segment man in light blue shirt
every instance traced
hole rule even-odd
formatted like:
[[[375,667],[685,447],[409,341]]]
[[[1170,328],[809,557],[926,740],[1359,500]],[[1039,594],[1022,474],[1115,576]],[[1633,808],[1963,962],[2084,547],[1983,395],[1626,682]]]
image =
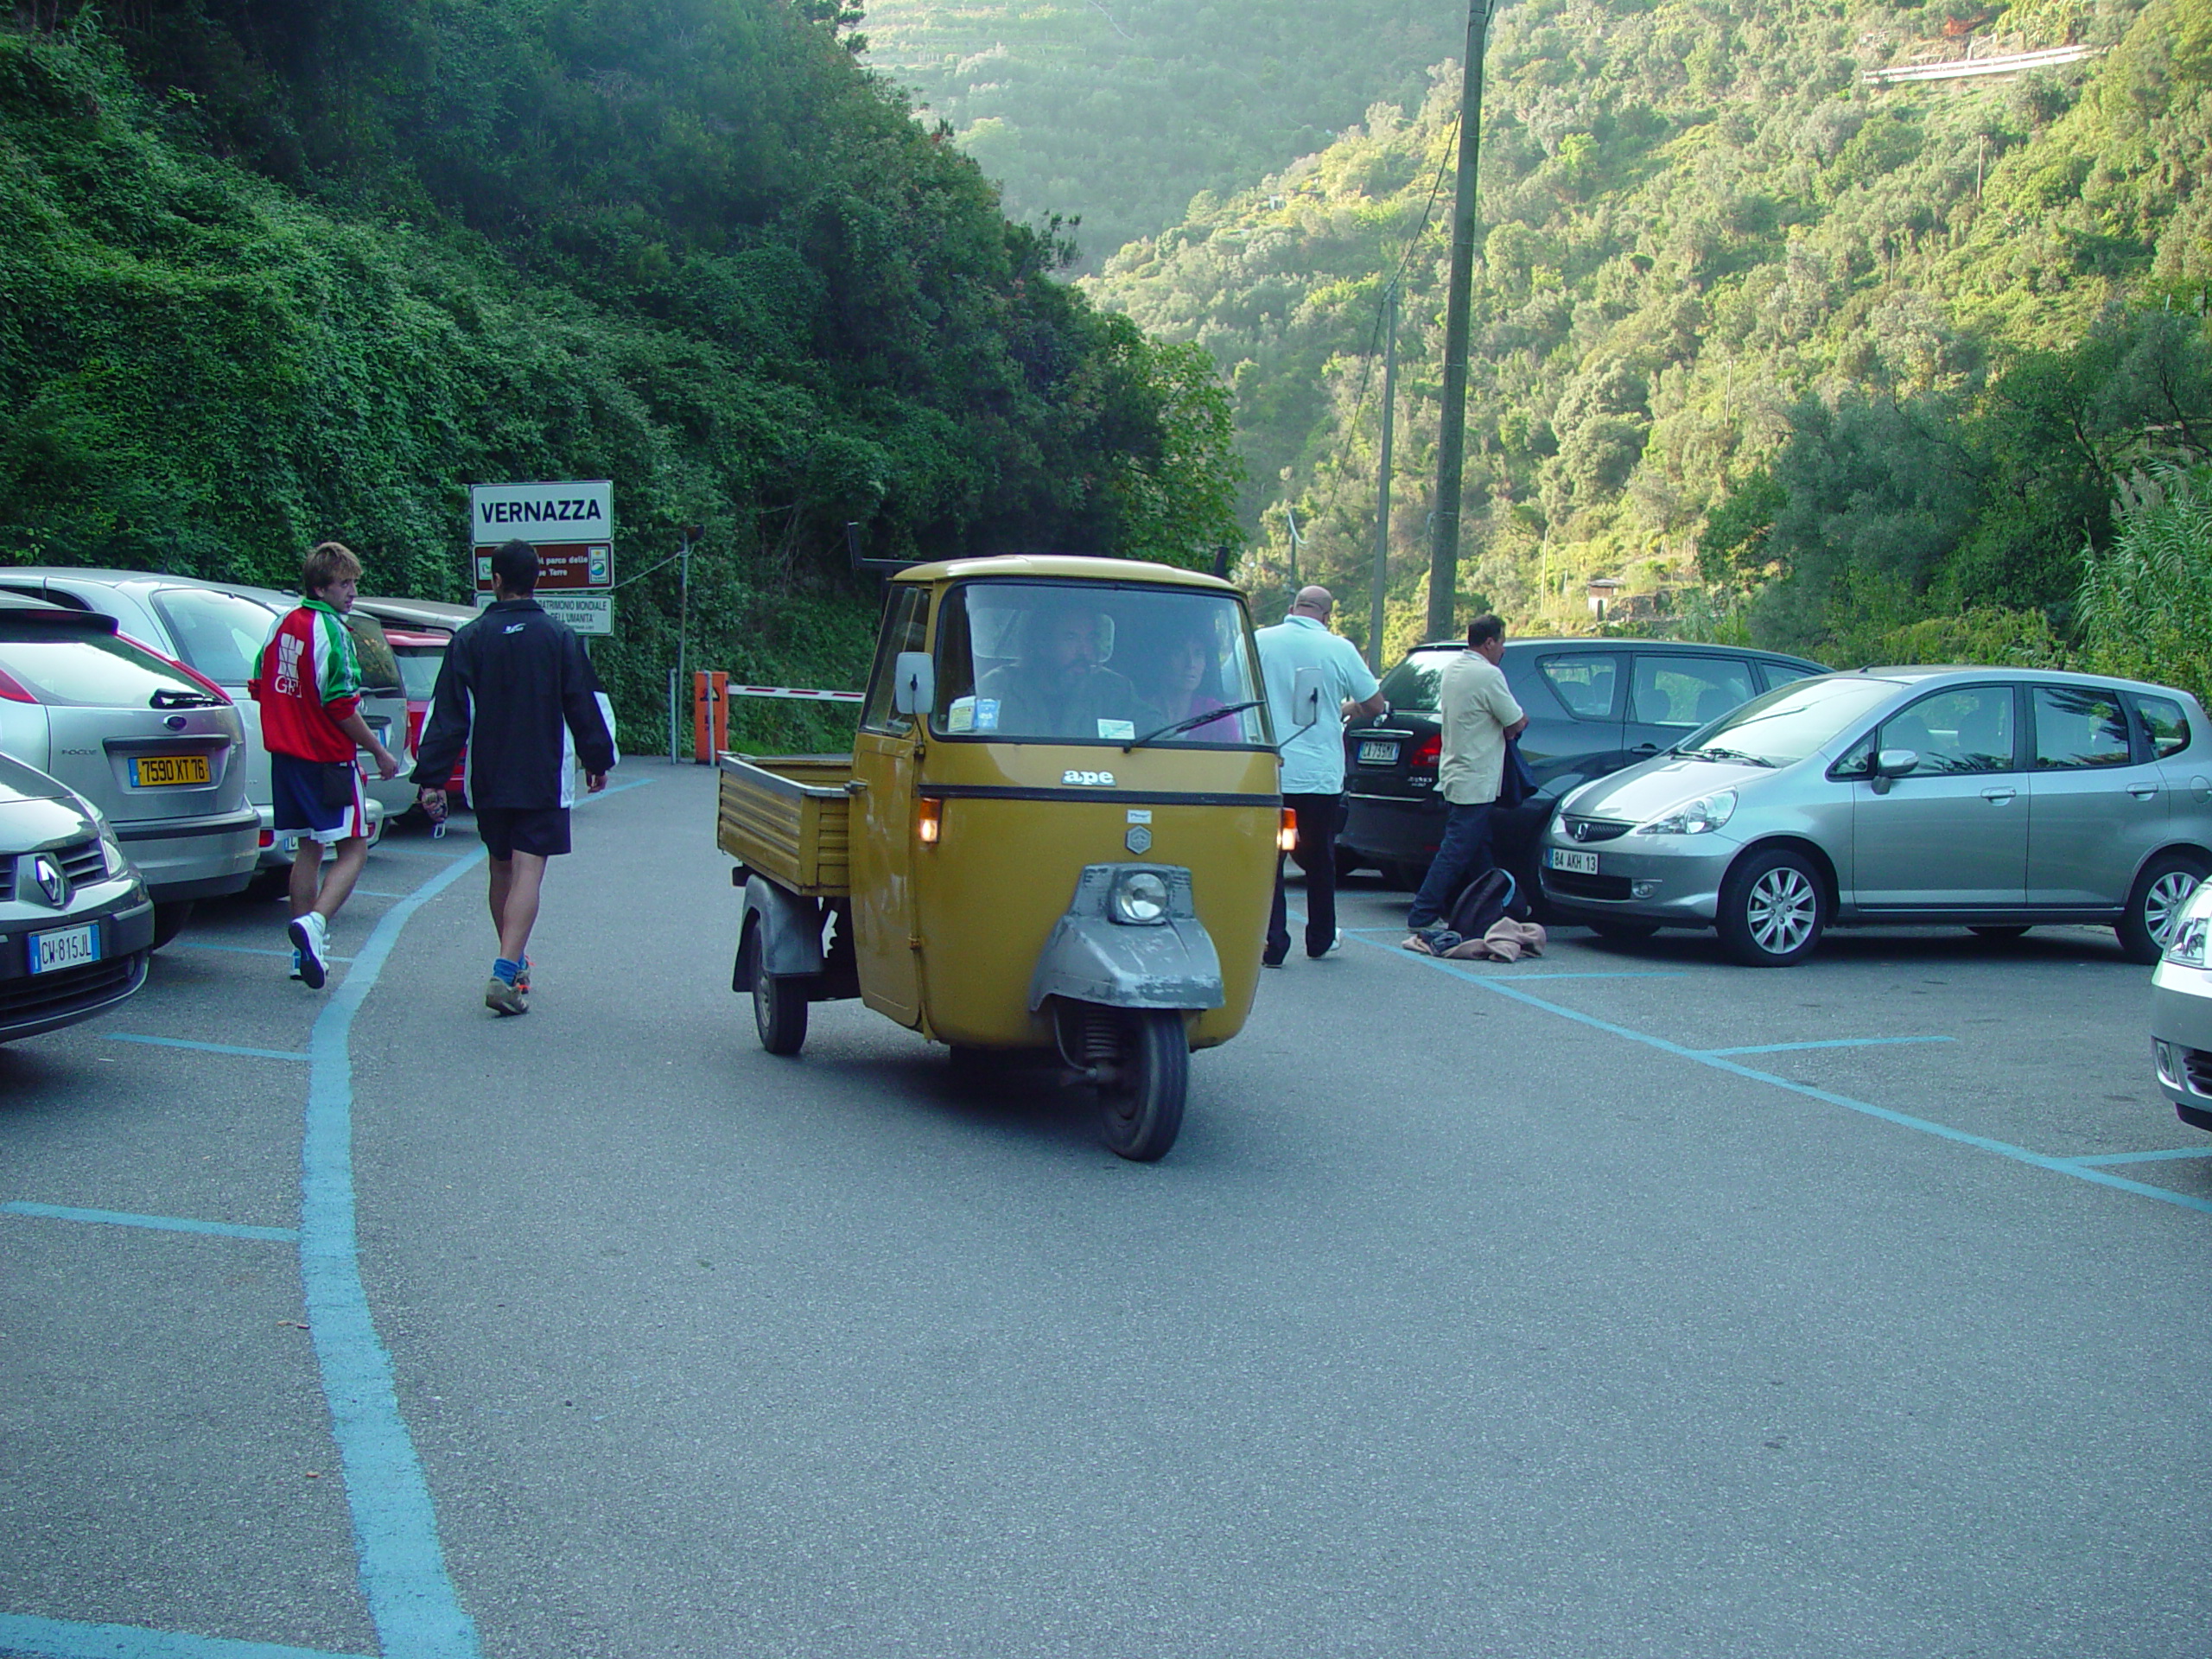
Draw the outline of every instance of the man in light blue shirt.
[[[1388,708],[1374,677],[1351,643],[1329,631],[1333,597],[1324,587],[1310,586],[1300,590],[1283,623],[1257,631],[1256,639],[1268,702],[1281,753],[1283,802],[1297,814],[1295,858],[1306,876],[1306,954],[1316,960],[1337,950],[1342,942],[1335,915],[1336,875],[1334,841],[1342,822],[1344,781],[1344,721],[1354,713],[1378,716]],[[1290,948],[1281,855],[1263,964],[1281,967]],[[1297,671],[1308,666],[1321,671],[1320,718],[1301,729],[1295,725],[1293,695]]]

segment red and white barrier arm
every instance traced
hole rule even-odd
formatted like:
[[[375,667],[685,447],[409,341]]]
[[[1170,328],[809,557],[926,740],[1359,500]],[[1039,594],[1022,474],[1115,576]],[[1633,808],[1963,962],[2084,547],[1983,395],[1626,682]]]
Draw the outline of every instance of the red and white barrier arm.
[[[864,701],[864,694],[858,692],[774,686],[743,685],[732,682],[727,685],[727,694],[733,698],[740,696],[844,702],[859,702]]]

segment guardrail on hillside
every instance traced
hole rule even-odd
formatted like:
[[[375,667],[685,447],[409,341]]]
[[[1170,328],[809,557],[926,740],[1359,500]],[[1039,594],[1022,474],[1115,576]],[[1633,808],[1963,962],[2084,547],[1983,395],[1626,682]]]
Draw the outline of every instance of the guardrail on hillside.
[[[2106,48],[2085,45],[2072,45],[2021,53],[1903,66],[1866,72],[1865,79],[1875,86],[1892,86],[2014,74],[2031,70],[2081,62],[2101,54]]]

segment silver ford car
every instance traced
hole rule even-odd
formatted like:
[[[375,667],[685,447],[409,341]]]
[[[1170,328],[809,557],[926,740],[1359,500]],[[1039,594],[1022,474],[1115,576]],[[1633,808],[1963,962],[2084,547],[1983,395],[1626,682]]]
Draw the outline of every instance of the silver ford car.
[[[1962,924],[1984,935],[2014,938],[2038,923],[2110,925],[2131,960],[2156,963],[2196,885],[2212,868],[2212,729],[2196,699],[2173,689],[2069,673],[1985,668],[1902,667],[1817,677],[1774,690],[1693,733],[1668,752],[1566,797],[1545,835],[1541,880],[1562,917],[1617,937],[1645,935],[1665,926],[1716,928],[1729,955],[1747,965],[1786,966],[1808,955],[1827,925]]]

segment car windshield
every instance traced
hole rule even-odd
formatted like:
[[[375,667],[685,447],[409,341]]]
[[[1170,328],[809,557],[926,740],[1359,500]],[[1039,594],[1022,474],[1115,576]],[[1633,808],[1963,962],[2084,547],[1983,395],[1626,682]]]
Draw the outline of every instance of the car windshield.
[[[129,642],[107,633],[57,630],[19,622],[0,621],[0,665],[38,700],[49,705],[118,708],[181,707],[214,703],[217,697],[176,667]]]
[[[395,642],[392,647],[407,696],[415,701],[427,701],[433,694],[445,651],[444,645],[402,645]]]
[[[1676,752],[1778,767],[1792,765],[1822,749],[1870,710],[1897,696],[1900,687],[1892,680],[1850,677],[1834,677],[1792,683],[1759,696],[1683,739]]]
[[[1440,708],[1440,690],[1443,671],[1465,652],[1455,647],[1414,652],[1387,672],[1378,688],[1392,711],[1417,715],[1435,715]]]
[[[1129,742],[1141,739],[1182,747],[1264,744],[1268,729],[1261,708],[1237,708],[1262,696],[1243,611],[1233,595],[1199,588],[980,581],[955,588],[942,604],[938,634],[938,695],[931,728],[941,736],[989,736],[999,741]],[[1195,721],[1179,731],[1160,731],[1185,721]]]
[[[172,588],[157,590],[152,599],[182,660],[206,677],[227,686],[244,686],[254,677],[258,656],[278,620],[278,614],[257,601],[213,590]]]

